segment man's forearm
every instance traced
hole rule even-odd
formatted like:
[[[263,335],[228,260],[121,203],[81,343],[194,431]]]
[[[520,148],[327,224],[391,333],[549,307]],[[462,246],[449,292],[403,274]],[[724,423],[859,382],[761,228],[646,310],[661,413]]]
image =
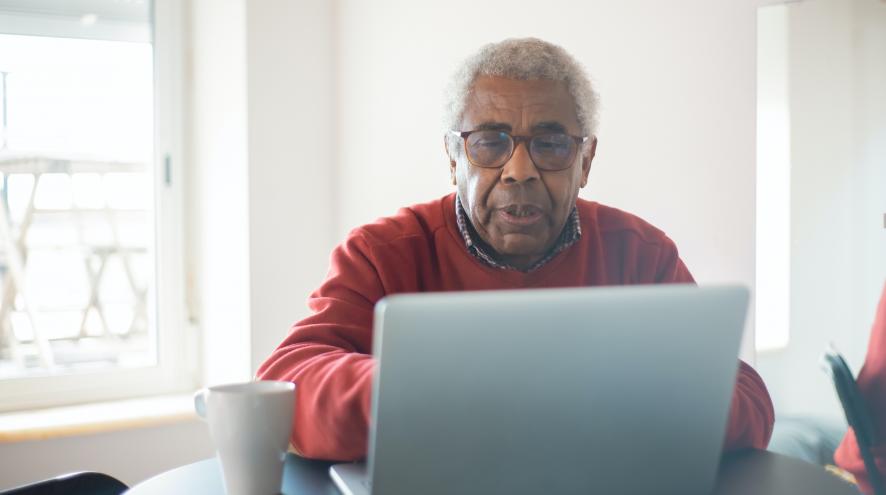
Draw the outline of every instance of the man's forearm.
[[[348,461],[365,458],[367,449],[371,388],[374,360],[370,355],[350,352],[332,346],[315,344],[300,343],[277,349],[258,371],[256,378],[291,381],[296,383],[296,405],[291,442],[296,451],[304,457],[327,460]]]

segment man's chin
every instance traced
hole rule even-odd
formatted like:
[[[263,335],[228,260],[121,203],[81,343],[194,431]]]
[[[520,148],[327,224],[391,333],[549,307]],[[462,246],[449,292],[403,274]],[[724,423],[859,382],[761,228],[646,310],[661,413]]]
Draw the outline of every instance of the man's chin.
[[[539,259],[545,252],[544,245],[538,242],[536,237],[523,234],[507,234],[497,246],[492,246],[498,254],[507,259]]]

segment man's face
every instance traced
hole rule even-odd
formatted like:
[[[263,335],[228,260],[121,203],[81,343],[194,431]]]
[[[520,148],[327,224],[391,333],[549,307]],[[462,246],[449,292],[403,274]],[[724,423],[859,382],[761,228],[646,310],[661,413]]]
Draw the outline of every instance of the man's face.
[[[459,150],[449,149],[451,172],[462,202],[475,229],[484,241],[498,253],[504,261],[519,268],[527,268],[544,256],[557,240],[574,205],[580,188],[586,184],[596,145],[596,139],[580,147],[571,166],[565,170],[553,171],[539,170],[531,160],[525,142],[518,145],[509,161],[501,168],[483,168],[472,165],[467,159],[462,142],[451,140],[451,145],[459,145]],[[467,102],[460,131],[488,128],[507,131],[514,135],[531,135],[558,130],[574,136],[581,135],[574,102],[564,83],[546,80],[517,80],[498,77],[481,76],[476,79]]]

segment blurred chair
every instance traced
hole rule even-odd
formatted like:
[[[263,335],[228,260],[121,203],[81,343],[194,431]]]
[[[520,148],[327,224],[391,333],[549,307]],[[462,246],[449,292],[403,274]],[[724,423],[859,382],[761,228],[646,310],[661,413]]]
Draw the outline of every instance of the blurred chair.
[[[834,464],[834,454],[846,431],[846,423],[841,418],[833,417],[806,415],[777,415],[773,433],[767,450],[798,459],[821,466],[826,466]]]
[[[843,408],[849,426],[853,428],[857,442],[873,492],[877,495],[886,495],[882,479],[875,463],[871,447],[878,444],[878,434],[866,405],[858,389],[857,384],[850,369],[842,356],[832,348],[823,355],[823,368],[831,377]]]
[[[124,483],[108,475],[95,472],[81,472],[69,474],[0,492],[0,495],[119,495],[129,488]]]

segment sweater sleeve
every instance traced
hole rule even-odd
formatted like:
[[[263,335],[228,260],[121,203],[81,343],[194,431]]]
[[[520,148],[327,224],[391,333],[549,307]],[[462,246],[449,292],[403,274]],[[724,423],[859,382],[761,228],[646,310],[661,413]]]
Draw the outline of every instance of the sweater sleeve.
[[[879,444],[873,446],[871,450],[880,473],[886,478],[886,286],[884,286],[870,338],[865,362],[857,379],[858,388],[864,400],[878,436]],[[841,467],[854,475],[864,493],[872,493],[867,474],[854,431],[850,428],[835,453],[835,461]]]
[[[731,404],[724,446],[724,452],[747,448],[766,449],[772,433],[774,424],[774,408],[766,386],[756,371],[749,365],[739,359],[739,367]],[[656,275],[656,283],[695,283],[694,279],[681,259],[673,242],[668,239],[662,250]]]
[[[772,433],[774,422],[774,408],[766,386],[755,370],[743,361],[739,361],[739,371],[731,405],[724,447],[724,451],[729,451],[747,448],[766,449]]]
[[[298,454],[309,458],[346,461],[364,458],[367,451],[372,376],[375,364],[371,355],[373,306],[385,293],[364,238],[357,231],[333,251],[328,275],[321,287],[311,294],[308,303],[311,315],[293,326],[288,336],[259,368],[256,378],[261,379],[290,381],[296,383],[296,401],[291,443]]]

